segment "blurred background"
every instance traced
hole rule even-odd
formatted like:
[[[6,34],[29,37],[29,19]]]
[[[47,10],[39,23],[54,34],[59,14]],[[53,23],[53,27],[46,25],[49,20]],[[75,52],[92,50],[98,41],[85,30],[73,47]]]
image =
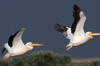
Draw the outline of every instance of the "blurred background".
[[[69,42],[69,40],[64,37],[63,36],[61,33],[55,31],[54,29],[54,25],[57,23],[62,24],[62,25],[70,27],[73,22],[73,15],[72,13],[73,9],[73,5],[75,4],[79,6],[84,12],[87,17],[87,19],[85,25],[85,31],[100,32],[99,27],[100,29],[100,1],[98,0],[90,0],[92,1],[86,0],[1,0],[0,3],[0,50],[2,50],[3,46],[8,40],[9,36],[17,31],[21,28],[26,28],[26,30],[23,35],[23,42],[25,43],[31,41],[35,43],[41,43],[45,45],[42,47],[35,47],[34,50],[33,50],[26,54],[30,54],[33,53],[37,51],[43,50],[48,51],[52,51],[62,55],[63,54],[67,54],[74,58],[85,58],[100,57],[100,51],[99,53],[100,47],[100,36],[95,36],[93,40],[90,41],[84,45],[72,48],[70,51],[66,51],[66,46]],[[0,51],[0,54],[2,57],[3,53],[2,55]]]

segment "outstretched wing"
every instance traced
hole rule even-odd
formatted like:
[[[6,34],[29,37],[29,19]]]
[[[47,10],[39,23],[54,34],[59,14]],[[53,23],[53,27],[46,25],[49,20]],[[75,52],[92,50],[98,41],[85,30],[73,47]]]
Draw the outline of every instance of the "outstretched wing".
[[[8,42],[8,46],[12,48],[13,47],[20,45],[24,45],[21,38],[22,38],[22,35],[25,29],[26,28],[22,28],[14,34],[9,37]],[[3,48],[2,53],[7,49],[5,48]]]
[[[61,32],[64,36],[65,37],[71,40],[69,41],[71,41],[73,36],[71,32],[71,29],[68,27],[63,26],[59,24],[55,24],[55,28],[57,32],[58,31]]]
[[[61,32],[62,33],[67,31],[69,29],[67,28],[66,27],[59,24],[55,24],[55,30]]]
[[[22,42],[22,37],[23,33],[25,30],[25,28],[21,28],[20,30],[13,35],[13,37],[9,38],[9,39],[8,43],[11,44],[12,44],[12,49],[17,48],[24,45],[23,40]]]
[[[5,48],[3,48],[2,51],[2,53],[7,49]]]
[[[74,9],[73,12],[74,21],[71,27],[71,31],[74,35],[76,32],[76,34],[80,33],[83,34],[84,32],[84,24],[86,20],[86,17],[81,9],[76,5],[74,5],[73,8]]]

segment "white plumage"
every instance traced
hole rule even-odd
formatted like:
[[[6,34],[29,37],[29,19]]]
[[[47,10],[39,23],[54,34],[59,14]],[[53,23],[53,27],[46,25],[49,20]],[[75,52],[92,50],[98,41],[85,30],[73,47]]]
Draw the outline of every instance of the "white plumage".
[[[2,54],[6,49],[8,51],[3,58],[4,59],[6,59],[10,57],[11,56],[16,56],[21,55],[27,52],[28,51],[32,50],[33,48],[33,46],[42,46],[44,44],[37,44],[30,42],[29,42],[24,45],[23,41],[22,40],[22,35],[25,30],[25,28],[21,28],[19,31],[14,34],[10,36],[8,42],[5,44],[4,45],[5,48],[2,50]]]
[[[84,28],[84,24],[86,20],[86,17],[81,9],[76,5],[74,5],[73,10],[74,8],[73,13],[74,21],[71,27],[71,28],[63,26],[59,24],[57,24],[55,25],[55,29],[63,34],[66,38],[70,39],[70,43],[66,46],[68,51],[70,49],[74,46],[78,46],[87,42],[87,41],[92,39],[94,37],[91,35],[100,35],[100,33],[96,33],[88,32],[85,33]]]

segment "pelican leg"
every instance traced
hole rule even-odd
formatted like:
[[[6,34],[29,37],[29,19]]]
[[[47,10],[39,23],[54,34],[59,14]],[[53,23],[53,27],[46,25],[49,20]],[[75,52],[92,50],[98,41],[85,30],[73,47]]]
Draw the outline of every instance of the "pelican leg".
[[[7,59],[12,56],[12,54],[8,54],[4,56],[1,60],[3,60]]]
[[[10,57],[3,57],[2,60],[8,59]]]
[[[74,45],[78,43],[74,43],[70,45],[68,45],[66,50],[68,51],[74,46],[76,46]]]
[[[68,46],[66,50],[68,51],[74,46]]]

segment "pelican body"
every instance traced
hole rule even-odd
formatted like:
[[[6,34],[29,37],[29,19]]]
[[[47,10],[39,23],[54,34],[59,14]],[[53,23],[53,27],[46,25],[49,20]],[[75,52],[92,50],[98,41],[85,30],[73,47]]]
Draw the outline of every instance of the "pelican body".
[[[6,59],[12,56],[16,56],[21,55],[33,49],[33,46],[41,46],[44,44],[36,44],[31,42],[27,42],[26,44],[23,43],[22,38],[23,33],[25,30],[25,28],[22,28],[14,34],[10,36],[8,42],[4,44],[4,49],[3,47],[2,54],[6,49],[8,51],[4,56],[2,59]]]
[[[100,33],[99,33],[85,32],[84,29],[84,24],[86,20],[86,17],[81,9],[76,5],[74,5],[73,8],[73,12],[74,22],[73,22],[71,27],[66,27],[62,25],[58,24],[55,25],[55,27],[56,31],[61,32],[64,36],[65,37],[69,39],[70,39],[70,41],[68,45],[66,46],[67,48],[67,50],[69,50],[74,46],[78,46],[83,44],[87,42],[92,39],[93,39],[93,35],[100,35]]]

